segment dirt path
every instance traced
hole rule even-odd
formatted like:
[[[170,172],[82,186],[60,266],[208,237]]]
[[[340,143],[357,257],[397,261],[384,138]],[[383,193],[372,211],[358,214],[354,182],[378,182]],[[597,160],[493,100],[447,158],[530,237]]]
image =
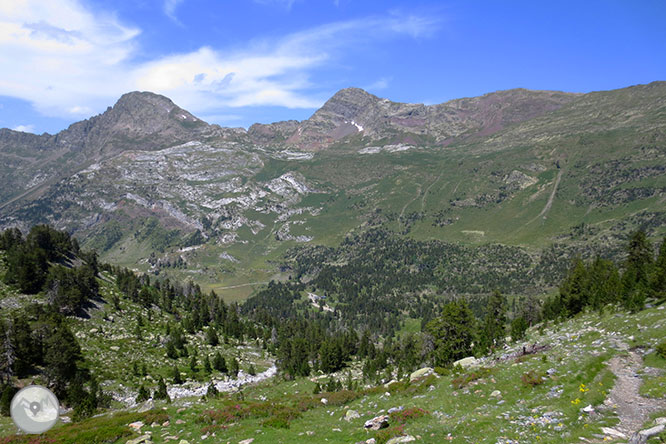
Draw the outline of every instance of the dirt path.
[[[423,213],[425,205],[425,200],[430,190],[441,178],[443,174],[443,171],[435,180],[435,181],[430,184],[427,188],[423,194],[421,201],[421,210]]]
[[[408,206],[418,199],[419,196],[421,195],[422,185],[417,183],[417,191],[415,197],[406,203],[404,207],[402,209],[400,213],[399,218],[402,218],[404,215],[404,213]]]
[[[533,222],[541,217],[545,220],[554,200],[557,190],[558,189],[563,172],[563,170],[559,170],[553,188],[546,204],[540,213],[534,219],[530,220],[527,224],[529,224]]]
[[[642,358],[636,351],[628,351],[628,356],[615,356],[609,362],[609,368],[616,376],[616,382],[605,404],[615,410],[619,420],[619,424],[613,428],[623,433],[628,437],[639,431],[645,422],[649,420],[651,414],[661,411],[666,410],[666,400],[646,398],[642,397],[639,392],[642,381],[637,372],[644,368],[642,362]]]

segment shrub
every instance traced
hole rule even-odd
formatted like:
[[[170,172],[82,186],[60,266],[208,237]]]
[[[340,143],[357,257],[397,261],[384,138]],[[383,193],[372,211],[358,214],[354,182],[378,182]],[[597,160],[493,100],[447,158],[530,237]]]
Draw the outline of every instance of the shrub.
[[[534,387],[540,385],[544,382],[543,374],[540,373],[533,370],[529,370],[531,371],[524,373],[521,377],[521,381],[527,386]]]
[[[142,419],[144,423],[149,424],[155,423],[162,424],[170,419],[169,415],[163,411],[157,410],[151,410],[144,413]]]
[[[228,428],[228,426],[219,424],[213,424],[205,426],[201,429],[201,435],[211,434],[221,430],[224,430]]]
[[[339,406],[344,405],[360,397],[362,395],[355,391],[346,390],[342,390],[337,392],[327,393],[328,404],[334,406]]]
[[[278,428],[288,429],[292,420],[300,417],[301,413],[295,409],[287,406],[276,406],[271,417],[265,420],[262,425],[271,427]]]
[[[398,411],[395,411],[390,414],[390,417],[396,422],[400,424],[404,424],[422,417],[429,416],[430,412],[426,410],[419,408],[409,408]]]
[[[453,379],[451,383],[454,389],[459,389],[464,387],[468,385],[472,382],[476,380],[480,379],[491,374],[491,369],[484,367],[472,372],[464,374]]]
[[[391,427],[384,429],[378,431],[375,436],[376,444],[384,444],[392,438],[397,437],[404,435],[404,425],[399,425],[397,426]]]
[[[666,359],[666,341],[665,341],[656,346],[656,351],[657,355],[664,359]]]

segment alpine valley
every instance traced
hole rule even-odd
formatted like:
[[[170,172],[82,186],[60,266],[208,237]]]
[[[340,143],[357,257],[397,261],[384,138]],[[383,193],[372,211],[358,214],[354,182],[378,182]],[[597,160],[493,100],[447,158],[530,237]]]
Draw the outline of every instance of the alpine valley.
[[[104,261],[181,280],[191,280],[231,300],[242,300],[268,281],[298,274],[312,278],[323,266],[341,267],[371,247],[390,255],[389,248],[442,249],[442,256],[427,259],[420,252],[404,258],[403,271],[430,270],[430,276],[419,289],[435,285],[445,292],[486,294],[496,288],[511,293],[543,293],[560,281],[573,256],[590,257],[597,253],[616,260],[628,233],[641,227],[655,240],[666,232],[666,82],[658,82],[623,89],[582,94],[514,89],[430,106],[390,102],[353,87],[339,91],[307,120],[252,125],[248,130],[207,124],[162,96],[145,92],[128,93],[104,113],[73,125],[56,135],[36,135],[3,129],[0,134],[0,229],[15,226],[26,232],[32,225],[45,223],[73,234],[86,247],[97,249]],[[372,247],[376,233],[394,244]]]
[[[339,91],[308,119],[228,129],[208,124],[163,96],[148,92],[128,92],[104,112],[50,136],[0,129],[0,444],[323,443],[389,444],[406,443],[664,443],[666,434],[666,81],[583,94],[515,89],[433,105],[395,103],[353,87]],[[57,426],[40,436],[23,435],[9,418],[18,389],[35,384],[50,387],[61,403]]]

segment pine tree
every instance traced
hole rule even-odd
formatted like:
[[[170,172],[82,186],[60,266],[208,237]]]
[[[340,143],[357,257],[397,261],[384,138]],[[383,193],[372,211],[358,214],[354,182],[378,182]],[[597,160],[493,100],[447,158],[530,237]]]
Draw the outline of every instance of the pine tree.
[[[661,300],[666,300],[666,235],[660,246],[658,257],[655,264],[650,286],[653,296]]]
[[[622,276],[622,283],[625,308],[633,312],[643,309],[646,297],[649,290],[649,279],[652,269],[652,247],[647,238],[645,232],[640,230],[632,234],[628,247],[628,254],[625,264],[625,270]]]
[[[45,373],[49,382],[53,385],[55,394],[60,397],[65,394],[66,388],[69,382],[73,380],[79,372],[79,363],[83,360],[81,350],[74,336],[64,323],[57,326],[53,334],[46,339],[45,343],[46,351],[44,357],[45,369]]]
[[[183,383],[180,373],[180,372],[177,366],[174,366],[172,370],[172,374],[173,382],[174,384],[179,385]]]
[[[169,340],[166,345],[166,354],[168,358],[172,359],[176,359],[178,358],[178,354],[173,342]]]
[[[510,334],[513,341],[517,341],[521,340],[525,337],[526,331],[528,327],[528,324],[524,317],[521,316],[514,319],[511,324],[511,330]]]
[[[158,386],[156,390],[153,395],[153,399],[160,400],[165,400],[170,403],[170,398],[167,391],[167,387],[165,382],[161,375],[158,381]]]
[[[140,403],[145,401],[149,399],[150,397],[148,390],[145,388],[143,384],[142,384],[139,389],[138,394],[136,398],[136,403]]]
[[[208,344],[214,347],[218,345],[219,343],[219,339],[215,329],[213,326],[209,327],[206,333],[206,336]]]
[[[213,368],[218,371],[225,374],[229,371],[228,370],[225,358],[218,352],[216,352],[216,353],[213,360]]]
[[[480,339],[480,349],[484,352],[500,347],[504,344],[506,329],[506,303],[505,299],[497,289],[490,297],[488,303],[488,309],[484,321]]]
[[[238,360],[234,357],[233,357],[230,364],[229,369],[229,371],[230,375],[234,377],[234,378],[238,376],[239,370],[240,370]]]
[[[450,302],[444,305],[441,315],[429,322],[426,326],[426,332],[432,336],[434,344],[433,359],[435,365],[442,366],[447,366],[458,360],[470,355],[472,351],[471,346],[475,338],[475,321],[472,313],[467,303],[463,298],[459,300]],[[370,367],[367,373],[373,373]]]
[[[205,356],[203,363],[204,372],[207,374],[210,374],[212,370],[211,364],[208,356]]]
[[[573,265],[564,281],[560,286],[559,291],[563,305],[567,312],[568,316],[572,316],[581,312],[588,303],[589,292],[588,275],[585,265],[580,258],[575,258]]]
[[[207,389],[206,397],[211,398],[212,398],[216,397],[219,393],[214,384],[212,383],[210,383]]]

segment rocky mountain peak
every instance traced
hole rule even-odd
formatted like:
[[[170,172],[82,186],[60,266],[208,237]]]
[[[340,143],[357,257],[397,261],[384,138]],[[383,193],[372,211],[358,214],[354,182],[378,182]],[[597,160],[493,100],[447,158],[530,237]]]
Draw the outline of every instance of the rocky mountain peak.
[[[340,90],[335,94],[314,114],[332,114],[347,119],[352,119],[359,116],[363,111],[376,104],[381,99],[359,88],[351,87]]]

